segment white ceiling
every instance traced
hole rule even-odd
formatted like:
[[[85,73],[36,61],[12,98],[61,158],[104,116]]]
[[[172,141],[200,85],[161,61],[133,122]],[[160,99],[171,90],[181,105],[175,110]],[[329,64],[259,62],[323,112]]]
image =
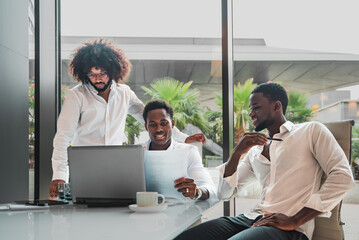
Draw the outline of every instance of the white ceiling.
[[[307,93],[316,93],[359,84],[359,55],[349,54],[308,51],[268,47],[263,39],[234,39],[234,82],[243,82],[249,78],[254,78],[254,82],[260,83],[268,81],[283,82],[288,89],[294,88]],[[124,51],[133,64],[133,70],[128,82],[133,85],[150,83],[155,78],[166,76],[171,76],[182,81],[192,80],[197,84],[221,84],[221,76],[213,76],[213,71],[220,71],[221,64],[210,64],[214,61],[221,61],[221,40],[205,38],[125,38],[117,37],[108,39]],[[91,37],[62,37],[62,59],[70,59],[73,52],[82,42],[92,39]]]

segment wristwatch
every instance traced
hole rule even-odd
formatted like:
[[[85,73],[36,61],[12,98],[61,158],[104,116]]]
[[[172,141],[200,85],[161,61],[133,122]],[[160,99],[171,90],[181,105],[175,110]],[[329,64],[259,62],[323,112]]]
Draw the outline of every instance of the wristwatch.
[[[195,196],[191,199],[193,200],[197,200],[201,198],[202,194],[202,190],[198,187],[196,187],[196,191]]]

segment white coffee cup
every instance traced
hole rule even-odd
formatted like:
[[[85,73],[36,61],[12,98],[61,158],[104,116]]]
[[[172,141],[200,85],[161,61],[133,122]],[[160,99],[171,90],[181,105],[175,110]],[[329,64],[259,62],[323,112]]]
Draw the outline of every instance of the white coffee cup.
[[[152,207],[164,204],[165,200],[165,199],[164,195],[160,194],[159,194],[156,192],[137,192],[136,197],[137,206],[140,207]],[[158,202],[158,198],[161,198],[161,202],[159,204]]]

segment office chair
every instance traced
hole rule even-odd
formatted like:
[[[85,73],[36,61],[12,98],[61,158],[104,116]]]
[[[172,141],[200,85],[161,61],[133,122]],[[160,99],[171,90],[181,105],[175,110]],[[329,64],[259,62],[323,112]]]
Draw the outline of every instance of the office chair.
[[[344,240],[344,233],[342,225],[345,225],[341,220],[341,209],[342,201],[331,211],[332,213],[331,218],[319,217],[315,217],[315,227],[313,235],[312,240]],[[354,126],[354,120],[345,120],[345,121],[325,123],[324,124],[332,133],[346,155],[347,158],[350,162],[351,156],[351,146],[352,130],[352,126]],[[326,176],[323,176],[322,181],[324,183]]]

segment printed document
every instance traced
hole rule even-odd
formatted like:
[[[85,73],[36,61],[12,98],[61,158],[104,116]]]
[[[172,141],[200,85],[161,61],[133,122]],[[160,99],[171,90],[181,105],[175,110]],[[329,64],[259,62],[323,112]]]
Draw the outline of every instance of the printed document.
[[[186,152],[182,149],[173,149],[175,150],[159,151],[152,150],[150,151],[145,151],[144,159],[145,163],[146,185],[146,191],[152,191],[157,192],[163,195],[168,198],[175,198],[183,200],[186,199],[183,195],[174,188],[174,181],[179,178],[187,176],[187,161]]]

